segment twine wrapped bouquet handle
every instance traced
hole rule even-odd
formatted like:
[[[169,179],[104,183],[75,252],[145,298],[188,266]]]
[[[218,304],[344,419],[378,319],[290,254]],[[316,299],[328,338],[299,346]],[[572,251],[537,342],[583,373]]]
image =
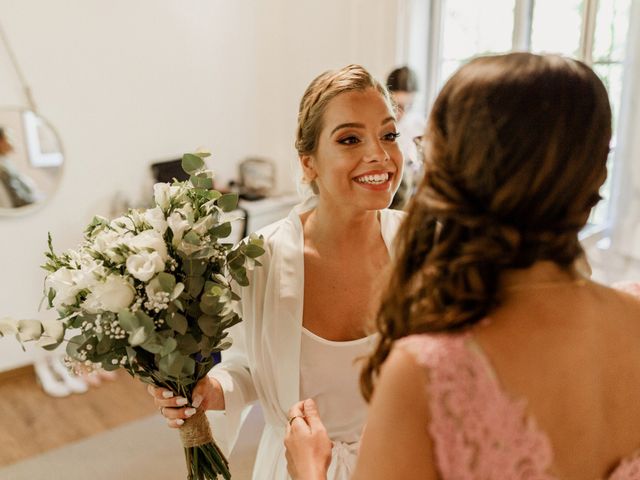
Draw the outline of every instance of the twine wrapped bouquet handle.
[[[184,425],[179,430],[182,443],[185,448],[189,448],[196,447],[210,443],[213,443],[213,439],[209,422],[206,414],[202,411],[198,411],[193,416],[185,420]]]

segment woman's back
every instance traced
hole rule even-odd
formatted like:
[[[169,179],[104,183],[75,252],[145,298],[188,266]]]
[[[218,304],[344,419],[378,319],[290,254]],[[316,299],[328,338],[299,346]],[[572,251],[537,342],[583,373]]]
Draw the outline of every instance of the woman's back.
[[[500,472],[501,478],[519,478],[526,472],[538,474],[532,478],[589,479],[611,475],[623,459],[629,459],[640,450],[640,299],[590,282],[583,284],[550,285],[546,288],[537,288],[535,283],[510,292],[503,305],[468,334],[425,335],[410,337],[406,344],[429,373],[430,428],[439,469],[443,478],[480,478]],[[616,471],[614,478],[630,478],[627,468],[635,468],[640,475],[640,457]],[[513,477],[506,472],[513,468]]]

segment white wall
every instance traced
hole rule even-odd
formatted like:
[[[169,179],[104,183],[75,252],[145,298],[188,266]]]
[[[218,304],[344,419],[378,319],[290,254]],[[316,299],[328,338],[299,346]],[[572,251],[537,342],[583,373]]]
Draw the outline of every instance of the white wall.
[[[0,0],[0,18],[30,83],[41,114],[59,130],[68,158],[60,190],[45,207],[22,218],[0,218],[0,317],[41,317],[47,314],[36,310],[41,297],[43,274],[39,267],[43,260],[47,231],[51,231],[58,250],[75,246],[87,221],[96,213],[107,214],[117,191],[137,203],[145,199],[149,188],[148,165],[153,161],[174,157],[202,145],[214,152],[212,165],[223,185],[234,175],[237,162],[248,155],[263,155],[277,161],[280,191],[295,190],[293,137],[299,99],[310,80],[322,71],[357,61],[382,78],[395,64],[396,1],[389,0],[67,0],[58,3],[47,0]],[[0,106],[25,104],[20,86],[4,50],[0,50]],[[0,340],[0,371],[31,362],[38,353],[23,354],[10,338]]]

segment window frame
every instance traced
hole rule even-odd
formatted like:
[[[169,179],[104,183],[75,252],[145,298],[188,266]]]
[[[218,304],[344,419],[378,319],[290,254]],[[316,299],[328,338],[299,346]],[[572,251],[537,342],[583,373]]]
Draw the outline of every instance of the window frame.
[[[428,9],[427,26],[426,69],[427,74],[423,80],[425,114],[429,111],[440,89],[440,79],[442,63],[445,4],[447,0],[430,0]],[[514,9],[514,24],[510,51],[530,51],[531,47],[535,0],[515,0]],[[579,48],[576,58],[593,68],[593,51],[599,0],[584,0]],[[613,178],[610,195],[606,208],[605,220],[599,224],[589,223],[585,228],[581,237],[593,234],[601,235],[603,231],[610,232],[617,208],[616,203],[620,197],[618,175],[622,169],[619,163],[619,145],[612,145],[612,161],[613,167],[609,173]],[[617,112],[618,122],[617,128],[620,132],[624,127],[620,122],[622,118],[621,112]],[[626,77],[623,73],[622,98],[626,89],[625,82]],[[612,61],[611,64],[621,64],[625,66],[625,62]],[[600,60],[597,64],[604,64]],[[627,46],[627,56],[629,50]]]

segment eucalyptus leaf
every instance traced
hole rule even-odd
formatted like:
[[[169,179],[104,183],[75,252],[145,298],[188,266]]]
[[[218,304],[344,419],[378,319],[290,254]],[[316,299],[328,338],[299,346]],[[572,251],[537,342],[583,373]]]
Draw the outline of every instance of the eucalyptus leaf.
[[[184,362],[187,357],[183,355],[178,351],[174,351],[168,355],[161,357],[160,361],[158,362],[158,366],[161,372],[173,377],[179,377],[180,373],[181,373]]]
[[[216,316],[224,309],[224,304],[218,301],[217,297],[207,297],[207,299],[203,298],[199,305],[203,313],[210,316]]]
[[[58,348],[62,342],[51,338],[46,337],[42,336],[36,345],[41,348],[48,351],[52,351]]]
[[[239,285],[244,287],[249,285],[249,282],[246,274],[246,270],[242,269],[238,269],[236,270],[231,270],[230,272],[232,277]]]
[[[186,290],[192,297],[197,298],[201,291],[204,286],[205,281],[203,277],[199,276],[195,277],[188,277],[186,280]]]
[[[177,341],[172,337],[169,337],[164,340],[162,349],[159,353],[163,356],[168,354],[172,352],[176,349],[177,345]]]
[[[127,310],[122,310],[118,312],[118,321],[120,325],[125,331],[129,332],[133,331],[141,325],[137,317],[131,312]]]
[[[149,336],[145,328],[141,326],[135,329],[129,333],[129,344],[132,346],[136,346],[141,345],[146,342]]]
[[[200,237],[197,233],[192,230],[191,230],[183,237],[183,241],[192,245],[200,245]]]
[[[245,255],[251,258],[256,258],[264,254],[265,250],[261,247],[257,245],[253,244],[248,244],[244,249]]]
[[[191,175],[204,168],[205,164],[202,158],[196,155],[187,153],[188,154],[183,155],[181,164],[183,170],[187,173]]]
[[[185,357],[183,362],[182,369],[180,373],[182,378],[183,377],[189,377],[193,375],[195,371],[195,366],[196,366],[195,362],[192,358],[188,357]]]
[[[207,192],[207,198],[210,200],[216,200],[222,196],[222,195],[219,191],[215,190],[209,190],[211,191]]]
[[[166,321],[169,326],[175,331],[183,335],[187,332],[188,326],[188,322],[185,316],[176,312],[171,314],[166,317]]]
[[[98,343],[96,347],[96,353],[100,355],[105,354],[110,351],[114,343],[114,342],[112,338],[107,336],[103,336],[103,337]]]
[[[195,188],[201,188],[207,190],[213,189],[213,180],[205,175],[201,174],[193,175],[190,177],[190,181]]]
[[[219,323],[214,317],[207,315],[203,315],[198,318],[198,325],[204,334],[210,337],[215,336],[219,330]]]
[[[125,347],[126,353],[130,363],[133,363],[137,356],[137,353],[135,349],[129,346],[127,346]]]
[[[185,355],[190,355],[196,353],[200,350],[198,343],[195,339],[190,333],[185,335],[178,335],[176,338],[177,343],[177,347],[180,352]]]
[[[188,276],[199,276],[203,275],[207,267],[207,263],[200,260],[190,259],[184,259],[183,263],[183,267],[185,272]]]
[[[209,230],[210,235],[217,238],[225,238],[230,235],[232,231],[232,227],[230,222],[225,222]]]
[[[214,350],[216,352],[222,351],[227,349],[232,345],[232,341],[225,341],[218,345]]]
[[[167,293],[172,293],[176,285],[176,280],[174,275],[164,272],[159,272],[156,277],[163,291]]]
[[[143,311],[138,309],[135,314],[138,320],[140,325],[146,329],[148,333],[152,332],[155,328],[154,322],[152,318]]]
[[[229,212],[236,209],[238,202],[238,198],[239,198],[237,193],[229,193],[221,196],[217,201],[217,205],[225,212]]]

